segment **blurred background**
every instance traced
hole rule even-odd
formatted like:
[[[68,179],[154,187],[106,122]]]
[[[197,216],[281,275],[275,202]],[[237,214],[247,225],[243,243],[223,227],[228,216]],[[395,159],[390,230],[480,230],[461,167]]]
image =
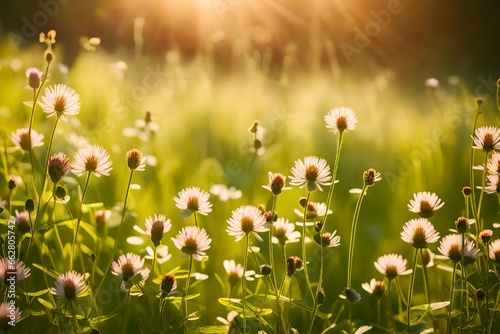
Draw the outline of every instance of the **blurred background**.
[[[200,221],[214,241],[208,263],[196,270],[209,274],[209,281],[195,286],[203,296],[193,303],[203,311],[202,324],[216,324],[215,316],[225,316],[226,308],[212,301],[229,293],[222,261],[231,257],[242,264],[243,242],[236,243],[225,233],[226,221],[239,205],[265,205],[269,210],[272,196],[260,186],[266,184],[268,171],[288,174],[295,160],[314,154],[333,162],[338,137],[326,131],[323,117],[329,109],[343,105],[354,109],[359,120],[356,130],[346,134],[328,231],[337,230],[342,245],[327,254],[325,293],[327,298],[321,312],[339,312],[338,294],[346,285],[347,247],[356,197],[348,189],[362,187],[362,172],[372,167],[381,172],[383,180],[370,189],[361,210],[353,282],[358,290],[373,277],[381,278],[371,263],[388,252],[398,252],[410,261],[413,248],[399,239],[403,224],[414,216],[406,208],[415,191],[435,191],[447,204],[432,218],[437,230],[444,236],[463,212],[462,187],[469,184],[470,137],[475,109],[475,97],[486,99],[478,125],[499,125],[495,96],[496,81],[499,77],[500,2],[490,1],[374,0],[370,1],[226,0],[65,0],[13,1],[5,0],[0,3],[0,121],[6,134],[26,125],[30,117],[21,102],[31,98],[30,92],[23,89],[26,67],[44,68],[43,45],[38,42],[38,33],[56,29],[58,42],[53,46],[56,59],[51,70],[50,83],[66,83],[77,91],[82,101],[81,113],[58,127],[54,148],[71,156],[83,142],[104,145],[110,152],[115,166],[111,177],[93,180],[87,199],[110,209],[120,206],[128,173],[123,154],[134,146],[148,155],[148,168],[133,179],[142,187],[132,192],[129,204],[132,215],[125,220],[127,235],[137,235],[131,226],[143,224],[146,217],[159,212],[172,219],[173,229],[164,242],[175,256],[160,267],[164,272],[185,264],[169,239],[177,230],[193,221],[179,216],[173,198],[183,188],[196,185],[207,191],[217,183],[241,189],[242,197],[224,201],[213,195],[214,212]],[[293,189],[283,194],[278,203],[278,214],[295,222],[299,197],[306,196],[305,189]],[[485,196],[485,228],[498,221],[498,200],[493,196]],[[373,301],[368,298],[352,310],[362,324],[373,320]],[[247,130],[257,119],[265,132],[261,139],[265,149],[254,155],[252,134]],[[433,296],[436,301],[447,298],[446,284],[435,271]],[[35,115],[35,128],[47,136],[53,124],[40,113]],[[144,254],[148,239],[141,245],[131,245],[120,239],[120,250]],[[143,131],[147,112],[151,115],[155,131]],[[114,235],[120,216],[115,209],[109,234]],[[313,193],[313,202],[326,201],[326,193]],[[74,199],[78,195],[75,178],[68,185]],[[415,304],[424,301],[422,290],[416,290]],[[318,250],[311,245],[311,262],[317,261]],[[289,255],[299,253],[298,245],[289,245]],[[482,163],[483,155],[478,152],[476,164]],[[305,325],[299,320],[293,325],[300,329]],[[267,243],[259,244],[266,256]],[[23,174],[22,163],[14,172]],[[118,293],[113,303],[124,300]],[[113,327],[114,320],[102,325]],[[219,245],[231,245],[221,251]],[[144,308],[137,313],[148,315]],[[436,86],[429,78],[437,78]]]

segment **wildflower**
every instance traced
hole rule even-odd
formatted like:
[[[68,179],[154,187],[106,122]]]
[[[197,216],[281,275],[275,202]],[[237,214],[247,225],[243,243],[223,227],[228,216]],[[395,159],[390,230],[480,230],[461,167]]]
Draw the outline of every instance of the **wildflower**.
[[[474,222],[474,220],[463,217],[459,217],[455,222],[456,230],[457,228],[458,233],[462,234],[467,232],[469,230],[469,226]]]
[[[303,262],[301,258],[294,256],[292,256],[287,259],[287,265],[286,267],[288,276],[293,276],[294,272],[295,273],[298,269],[299,271],[303,269]]]
[[[496,151],[493,151],[493,152],[487,163],[487,167],[488,171],[492,174],[499,174],[500,172],[500,153]]]
[[[108,222],[112,214],[113,213],[109,210],[98,210],[94,212],[94,217],[96,224],[96,229],[99,233],[104,234],[105,234],[107,228]]]
[[[340,236],[336,236],[336,231],[332,232],[334,233],[323,233],[321,236],[319,233],[315,234],[313,238],[317,244],[323,247],[330,247],[328,248],[336,247],[340,245]]]
[[[158,215],[154,214],[153,216],[149,216],[146,220],[145,224],[146,228],[146,234],[149,235],[155,247],[158,247],[163,237],[163,234],[168,232],[171,228],[170,219],[166,219],[166,218],[163,214]]]
[[[31,131],[31,138],[29,136],[29,128],[21,128],[12,133],[11,138],[12,141],[15,146],[25,151],[29,151],[31,148],[43,146],[44,135],[39,133],[33,129]]]
[[[55,283],[56,288],[51,288],[51,293],[58,296],[71,300],[83,294],[86,290],[87,286],[84,280],[84,275],[80,274],[75,271],[70,271],[65,273],[58,276]]]
[[[490,152],[494,150],[500,150],[500,129],[495,127],[487,126],[482,126],[484,127],[477,128],[474,135],[473,140],[474,145],[472,147],[475,149],[481,149],[486,152]]]
[[[54,195],[57,200],[62,202],[64,204],[68,202],[69,202],[70,197],[71,196],[67,195],[67,190],[65,186],[63,186],[57,185],[54,191]]]
[[[463,235],[459,234],[451,234],[443,237],[438,248],[438,249],[445,259],[450,259],[455,263],[461,261],[462,251],[462,241]],[[464,249],[463,253],[466,265],[475,262],[473,261],[483,254],[480,250],[476,249],[474,243],[467,239],[464,239]]]
[[[434,261],[435,255],[432,251],[427,248],[423,248],[422,250],[421,248],[422,256],[422,263],[428,268],[434,266]]]
[[[330,210],[327,211],[327,207],[325,203],[315,202],[309,201],[307,204],[306,219],[313,219],[321,217],[324,217],[327,213],[330,214],[333,212]],[[294,209],[294,211],[302,220],[304,217],[304,212],[298,209]],[[304,200],[303,204],[301,200],[301,205],[305,205],[305,201]]]
[[[209,192],[214,195],[219,197],[219,200],[225,202],[230,199],[237,199],[241,197],[242,195],[242,191],[232,186],[228,188],[226,185],[220,184],[216,184],[212,186],[211,187],[209,191]]]
[[[266,264],[259,266],[261,276],[269,276],[272,272],[272,267],[270,265]]]
[[[26,267],[23,261],[18,259],[15,260],[15,267],[10,263],[10,259],[6,258],[0,259],[0,276],[1,280],[7,284],[7,279],[15,275],[15,281],[17,282],[23,280],[31,275],[31,269],[28,267]]]
[[[491,229],[488,229],[484,230],[479,233],[479,237],[484,244],[488,244],[490,241],[493,234],[493,232]]]
[[[285,188],[286,180],[286,176],[283,175],[279,173],[275,173],[269,172],[268,174],[269,180],[268,185],[262,187],[272,192],[274,196],[275,195],[279,195],[284,190],[288,190],[292,188],[286,187]]]
[[[225,319],[221,317],[217,317],[216,319],[226,325],[226,333],[230,333],[235,329],[237,333],[239,333],[243,332],[243,321],[241,317],[237,311],[231,310],[233,311],[228,312],[227,319]]]
[[[488,194],[500,194],[500,178],[499,174],[492,174],[494,175],[487,175],[488,183],[484,188],[484,191]]]
[[[145,161],[146,159],[142,152],[136,149],[132,149],[126,153],[126,156],[127,164],[130,170],[144,171],[145,169]]]
[[[381,274],[385,276],[390,280],[395,278],[399,276],[410,274],[413,270],[406,270],[407,259],[406,261],[401,255],[393,254],[387,254],[389,255],[384,255],[378,258],[376,262],[374,263],[375,267]]]
[[[167,274],[163,276],[160,284],[160,288],[162,293],[162,298],[164,298],[177,289],[177,282],[175,277],[176,276],[171,274]]]
[[[76,161],[74,165],[72,165],[73,173],[78,176],[81,176],[88,172],[89,173],[93,173],[96,177],[100,177],[102,175],[109,176],[109,172],[111,171],[111,161],[109,161],[109,155],[105,148],[97,145],[93,145],[91,146],[85,146],[79,149],[75,155],[75,159]]]
[[[306,185],[309,192],[312,192],[318,189],[322,191],[321,185],[330,185],[331,176],[330,173],[330,168],[326,160],[313,156],[305,157],[304,161],[296,160],[294,165],[291,170],[292,175],[290,178],[290,184],[296,186],[302,187]]]
[[[141,259],[139,255],[130,252],[120,256],[117,261],[113,262],[111,267],[113,274],[119,276],[122,280],[121,287],[122,291],[126,291],[132,286],[140,282],[144,282],[148,278],[150,271],[148,268],[143,269],[145,259]]]
[[[327,125],[325,126],[332,132],[335,134],[336,132],[342,133],[345,131],[354,130],[357,122],[357,118],[354,113],[352,109],[345,107],[335,108],[330,110],[324,118]]]
[[[35,90],[39,88],[41,83],[43,74],[38,68],[33,67],[26,69],[26,76],[28,80],[28,85]]]
[[[22,312],[20,311],[19,307],[13,307],[10,302],[7,301],[0,304],[0,329],[6,332],[10,329],[14,327],[16,323],[18,323],[21,317]]]
[[[252,233],[259,241],[263,241],[257,234],[257,232],[263,232],[268,231],[265,218],[262,214],[257,207],[246,205],[248,206],[242,206],[232,212],[231,218],[227,220],[228,226],[226,230],[230,236],[234,236],[238,242],[240,240],[247,234]]]
[[[48,114],[47,118],[48,117],[56,116],[64,121],[67,121],[67,116],[74,115],[78,114],[80,109],[80,103],[78,94],[71,88],[63,84],[59,84],[54,86],[47,88],[41,102],[39,103],[43,111]]]
[[[25,202],[25,209],[28,213],[32,213],[35,209],[35,204],[33,200],[31,199],[27,199]]]
[[[403,241],[410,243],[416,248],[426,248],[428,243],[433,243],[439,240],[439,234],[434,228],[431,222],[426,218],[420,218],[416,219],[413,219],[405,223],[403,228],[403,232],[401,232],[401,237]]]
[[[489,257],[498,264],[500,264],[500,239],[495,239],[489,246]]]
[[[31,223],[30,219],[29,212],[26,211],[20,212],[16,209],[15,226],[17,227],[21,234],[23,234],[27,233],[31,231]]]
[[[192,255],[195,260],[200,261],[207,256],[206,255],[205,251],[209,249],[212,239],[209,238],[205,230],[205,229],[194,226],[186,226],[179,232],[175,238],[171,238],[177,248],[187,255]]]
[[[464,186],[462,189],[462,194],[465,196],[470,196],[472,191],[471,187],[469,186]]]
[[[281,217],[274,222],[272,227],[273,231],[272,242],[276,244],[280,244],[283,246],[288,243],[294,243],[300,241],[301,232],[295,230],[295,224],[289,223],[288,219],[285,219]]]
[[[209,201],[209,193],[206,192],[197,187],[190,187],[180,191],[177,197],[174,198],[176,205],[179,209],[183,210],[183,215],[188,216],[196,212],[197,212],[203,215],[206,215],[212,211],[212,205]]]
[[[372,168],[371,168],[366,171],[365,171],[363,175],[364,183],[367,187],[373,186],[374,184],[382,179],[381,177],[381,173]]]
[[[364,283],[362,284],[362,288],[369,293],[374,297],[378,299],[382,297],[385,291],[385,285],[383,281],[379,281],[374,278],[373,277],[369,283]]]
[[[413,195],[413,198],[408,205],[409,211],[416,213],[423,218],[429,218],[433,216],[434,212],[444,206],[445,203],[441,201],[441,200],[435,193],[425,192],[418,192]]]
[[[255,271],[251,270],[244,273],[244,267],[240,264],[236,264],[234,260],[224,260],[223,265],[228,275],[228,279],[231,286],[231,287],[237,284],[243,276],[243,273],[244,275],[246,280],[250,281],[254,280]]]
[[[21,184],[23,183],[23,181],[21,177],[15,176],[11,176],[8,182],[8,188],[9,190],[13,190]]]
[[[64,153],[57,153],[50,157],[48,164],[48,173],[52,182],[56,185],[61,179],[64,176],[69,172],[71,168],[71,164],[69,160]]]
[[[434,78],[428,78],[427,80],[426,78],[425,85],[427,87],[433,89],[437,88],[439,86],[439,82],[438,79]]]
[[[172,256],[172,254],[170,254],[168,250],[168,246],[164,245],[161,245],[156,248],[157,257],[156,261],[157,260],[159,264],[162,264],[169,260]],[[153,260],[154,258],[154,254],[155,250],[153,250],[153,248],[149,246],[146,247],[146,252],[149,254],[145,256],[145,259],[149,259]]]

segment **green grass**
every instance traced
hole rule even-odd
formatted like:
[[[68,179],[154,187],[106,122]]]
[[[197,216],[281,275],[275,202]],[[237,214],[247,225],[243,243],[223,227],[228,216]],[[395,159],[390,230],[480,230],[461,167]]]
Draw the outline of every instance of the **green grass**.
[[[82,52],[67,74],[57,72],[58,53],[47,84],[65,83],[76,90],[82,102],[80,114],[66,122],[59,122],[52,152],[65,152],[71,159],[79,146],[71,140],[75,134],[106,148],[114,164],[110,177],[92,178],[85,203],[102,203],[102,207],[113,211],[108,236],[116,236],[129,171],[126,165],[125,152],[135,147],[156,158],[156,164],[136,173],[133,180],[141,189],[131,190],[118,247],[119,254],[131,251],[145,256],[144,248],[152,243],[145,237],[142,246],[127,245],[125,237],[139,235],[132,229],[135,223],[143,228],[146,217],[155,213],[164,214],[172,220],[172,229],[163,239],[173,257],[159,268],[162,274],[179,267],[187,270],[187,262],[170,240],[183,226],[192,225],[192,217],[182,219],[173,199],[181,189],[195,185],[206,190],[219,183],[238,187],[244,195],[239,199],[222,202],[212,195],[213,212],[199,220],[212,239],[208,262],[195,263],[195,271],[209,275],[207,280],[194,283],[189,292],[202,294],[190,302],[190,311],[200,311],[199,326],[220,325],[215,317],[225,317],[229,309],[216,301],[229,295],[229,284],[222,263],[227,258],[243,264],[244,240],[237,243],[225,231],[231,211],[242,205],[264,205],[270,210],[272,196],[261,186],[267,183],[267,171],[289,174],[295,160],[311,155],[317,155],[333,163],[338,136],[327,132],[323,118],[329,109],[340,106],[352,107],[359,119],[356,130],[346,134],[331,208],[333,213],[325,230],[341,235],[341,247],[326,250],[324,286],[326,299],[319,311],[334,315],[324,322],[317,321],[315,329],[318,333],[338,317],[339,323],[347,319],[347,302],[337,300],[346,283],[348,241],[356,196],[348,193],[350,188],[362,188],[364,171],[371,167],[381,172],[383,180],[370,189],[361,209],[354,257],[353,286],[364,298],[351,309],[357,326],[376,321],[375,302],[361,288],[361,283],[381,277],[372,264],[381,255],[396,251],[411,262],[413,249],[399,238],[403,224],[415,216],[406,208],[415,191],[435,191],[447,204],[431,220],[443,237],[463,213],[462,187],[469,184],[468,167],[474,98],[465,83],[459,87],[440,86],[434,95],[422,84],[418,94],[403,90],[383,70],[367,73],[295,70],[290,69],[276,75],[260,69],[258,61],[248,55],[247,66],[236,71],[220,72],[201,55],[191,63],[148,60],[135,61],[127,56],[99,52]],[[23,89],[25,68],[45,66],[40,50],[31,48],[20,51],[2,51],[3,65],[0,69],[0,119],[5,136],[11,170],[2,165],[2,175],[22,175],[26,185],[15,191],[13,209],[21,210],[25,200],[31,196],[29,157],[11,149],[10,133],[21,127],[27,127],[30,109],[21,102],[32,100],[31,91]],[[117,280],[108,280],[104,286],[111,292],[98,303],[101,315],[116,315],[98,326],[102,333],[114,332],[123,326],[125,293],[121,292]],[[132,298],[127,332],[151,332],[153,320],[144,296]],[[160,130],[146,141],[124,136],[122,131],[144,117],[149,110]],[[293,221],[299,220],[293,210],[300,207],[299,198],[306,195],[305,190],[295,188],[279,196],[278,214]],[[45,253],[46,267],[61,273],[68,269],[69,255],[57,247],[52,230],[45,236],[55,263],[50,264]],[[430,271],[435,302],[448,299],[449,276],[433,267]],[[256,119],[266,130],[265,153],[253,160],[252,135],[248,130]],[[38,332],[38,328],[55,332],[46,317],[30,315],[15,327],[21,332]],[[72,198],[68,205],[75,217],[79,204],[78,185],[83,186],[84,179],[70,174],[65,180]],[[495,196],[486,196],[483,217],[488,229],[498,218],[498,205]],[[46,288],[41,270],[31,267],[32,275],[21,285],[27,292]],[[499,125],[494,101],[485,101],[480,125]],[[45,134],[46,145],[53,122],[37,108],[33,128]],[[309,313],[294,307],[292,325],[304,333],[309,320]],[[110,72],[110,64],[122,58],[129,64],[123,81]],[[317,282],[316,247],[309,246],[311,281]],[[81,242],[93,252],[98,242],[80,229]],[[413,305],[425,303],[421,280],[418,276]],[[99,266],[104,272],[113,245],[112,238],[105,247]],[[34,150],[39,168],[43,167],[46,146]],[[71,244],[71,229],[59,227],[64,243]],[[14,72],[7,64],[14,58],[22,59],[23,66]],[[7,180],[1,178],[0,198],[8,199]],[[26,299],[20,294],[17,300],[24,316],[28,315]],[[326,191],[313,193],[311,201],[326,202]],[[92,307],[91,296],[78,298],[81,308]],[[287,246],[288,255],[300,255],[300,245]],[[68,218],[60,205],[55,212],[56,221]],[[267,233],[262,244],[254,240],[267,259]],[[29,309],[47,311],[35,297]],[[92,267],[87,254],[81,256],[86,272]],[[150,71],[161,71],[158,81],[149,81]],[[400,281],[405,294],[410,279],[404,276]],[[84,212],[83,221],[95,224],[89,212]],[[257,286],[257,280],[246,284],[252,292]],[[4,212],[0,219],[6,226],[9,213]],[[251,257],[248,269],[259,270]],[[29,259],[40,264],[38,252]],[[437,325],[443,329],[447,320],[441,319]],[[275,257],[282,262],[282,254],[277,250]],[[275,270],[280,274],[284,269],[281,263]],[[179,279],[179,291],[183,288],[185,280]],[[82,265],[77,261],[76,269],[82,273]],[[48,277],[49,288],[55,279]],[[436,254],[437,244],[430,247]],[[153,307],[154,296],[148,296]],[[475,155],[482,160],[482,152]]]

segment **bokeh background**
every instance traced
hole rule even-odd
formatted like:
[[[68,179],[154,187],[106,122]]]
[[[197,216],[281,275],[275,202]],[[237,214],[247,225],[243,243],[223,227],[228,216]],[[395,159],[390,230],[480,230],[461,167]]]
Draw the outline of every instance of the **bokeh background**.
[[[333,163],[337,137],[327,132],[322,118],[332,107],[347,106],[355,111],[359,119],[356,131],[346,134],[328,231],[336,230],[343,240],[341,246],[331,251],[326,264],[325,302],[322,312],[339,312],[338,295],[346,283],[348,237],[356,198],[348,189],[362,186],[362,172],[372,167],[381,172],[383,180],[369,190],[361,211],[353,281],[356,287],[374,277],[381,278],[371,264],[381,255],[394,251],[411,260],[412,248],[399,239],[403,223],[414,217],[406,208],[415,191],[435,191],[447,204],[433,219],[436,229],[444,235],[463,212],[462,187],[469,184],[470,135],[477,96],[485,98],[480,125],[499,125],[495,99],[496,81],[500,76],[498,39],[500,4],[493,1],[352,1],[188,0],[24,1],[1,1],[0,6],[0,126],[7,134],[28,123],[29,114],[21,102],[30,98],[29,93],[21,88],[25,81],[24,70],[32,66],[44,67],[43,45],[38,42],[38,33],[57,30],[56,61],[51,74],[51,83],[67,83],[81,95],[82,112],[59,128],[54,148],[72,155],[82,141],[103,145],[110,151],[115,166],[111,177],[96,180],[87,198],[111,209],[122,202],[127,173],[123,155],[135,146],[150,156],[148,169],[134,179],[142,188],[131,193],[130,208],[133,214],[125,220],[127,235],[138,235],[131,227],[154,213],[163,213],[173,220],[173,232],[192,222],[180,216],[173,199],[182,188],[195,185],[207,190],[216,183],[240,188],[244,196],[224,202],[213,196],[214,212],[200,221],[214,241],[205,267],[196,269],[209,275],[209,279],[195,286],[203,295],[198,301],[204,324],[216,324],[215,316],[224,316],[227,310],[215,300],[227,296],[228,288],[222,261],[231,258],[242,263],[243,243],[236,243],[224,232],[231,210],[245,204],[271,206],[271,195],[260,186],[267,183],[267,171],[280,172],[287,175],[295,160],[315,154]],[[294,222],[299,198],[306,195],[304,189],[293,189],[283,194],[278,203],[278,213]],[[129,135],[137,119],[143,119],[148,110],[160,129],[153,136],[139,137]],[[257,119],[266,131],[263,141],[265,152],[254,160],[251,135],[247,130]],[[499,221],[497,198],[485,197],[485,227]],[[365,322],[373,320],[373,303],[368,299],[354,308],[354,315]],[[165,272],[186,264],[169,239],[165,241],[174,257],[160,268]],[[143,253],[148,240],[140,246],[128,245],[123,237],[119,249]],[[46,134],[52,126],[38,113],[34,126]],[[433,284],[436,299],[448,297],[442,280]],[[427,87],[424,82],[434,76],[441,84],[435,88]],[[93,49],[87,39],[98,36],[102,42]],[[326,201],[326,193],[314,193],[312,201]],[[291,245],[288,254],[298,253],[300,248]],[[294,325],[300,329],[305,325],[298,320]],[[71,191],[77,196],[76,181]],[[119,294],[113,302],[124,301]],[[136,314],[147,316],[144,308]],[[119,221],[119,212],[115,212],[114,221]],[[424,302],[422,294],[414,300]]]

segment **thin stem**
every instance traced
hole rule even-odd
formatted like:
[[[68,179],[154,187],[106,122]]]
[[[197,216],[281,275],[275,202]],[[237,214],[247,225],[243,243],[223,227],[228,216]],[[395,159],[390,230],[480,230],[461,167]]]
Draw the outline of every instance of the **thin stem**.
[[[430,292],[428,284],[427,267],[424,262],[423,255],[423,250],[421,247],[420,251],[422,266],[423,278],[424,284],[424,288],[427,300],[427,304],[429,305],[429,309],[430,307],[431,301]]]
[[[447,322],[445,333],[445,334],[450,333],[451,333],[452,329],[450,326],[451,322],[451,316],[453,308],[453,300],[454,294],[455,278],[456,274],[457,262],[455,262],[453,266],[452,278],[451,283],[449,301],[450,299],[450,305]]]
[[[185,320],[184,323],[184,333],[188,333],[188,319],[189,315],[188,310],[188,304],[186,299],[188,295],[188,293],[190,282],[190,277],[192,269],[192,263],[193,259],[191,254],[189,257],[189,259],[188,272],[186,280],[186,285],[184,295],[182,301],[184,305]]]
[[[477,218],[476,222],[478,225],[478,231],[482,231],[483,230],[483,226],[481,220],[480,221],[481,216],[482,200],[483,202],[484,190],[485,186],[487,177],[487,165],[489,154],[490,153],[486,153],[485,156],[484,166],[483,175],[480,192],[480,195],[477,210]]]
[[[36,184],[35,174],[35,170],[33,160],[33,153],[31,135],[33,119],[35,111],[37,92],[36,94],[37,89],[33,89],[33,104],[30,117],[28,132],[28,141],[29,149],[28,151],[30,162],[32,173],[32,179],[34,190],[38,201],[38,194]]]
[[[489,312],[488,308],[489,302],[489,252],[490,246],[489,241],[486,245],[486,254],[485,258],[486,264],[485,269],[486,273],[485,286],[485,295],[486,313],[486,321],[489,322]]]
[[[123,328],[122,333],[126,333],[127,331],[127,327],[128,313],[130,297],[130,289],[128,289],[127,294],[125,308],[125,313],[124,324]]]
[[[309,191],[307,197],[304,207],[304,214],[302,232],[301,238],[302,254],[303,263],[304,269],[304,273],[307,285],[313,300],[315,299],[314,296],[310,282],[308,272],[306,253],[306,245],[305,241],[306,229],[306,223],[308,207],[311,193]]]
[[[243,322],[243,334],[247,333],[246,332],[246,314],[245,307],[246,309],[245,284],[246,279],[245,275],[247,267],[248,257],[249,238],[249,234],[247,232],[246,237],[246,239],[244,256],[243,273],[244,273],[241,280],[242,296],[242,302]]]
[[[317,286],[317,290],[316,295],[314,299],[314,303],[313,312],[310,321],[308,331],[307,333],[312,333],[313,326],[315,318],[317,314],[319,308],[318,297],[322,285],[323,267],[323,248],[321,244],[320,246],[320,271],[319,280]]]
[[[355,237],[358,219],[361,206],[363,199],[367,189],[367,185],[365,184],[358,198],[355,209],[352,222],[349,248],[348,259],[348,267],[347,274],[348,278],[347,283],[347,289],[351,288],[352,270],[353,257]]]
[[[397,328],[394,317],[392,313],[392,308],[391,295],[390,291],[392,279],[389,279],[388,281],[387,294],[387,300],[388,316],[393,327],[396,332],[397,332]]]
[[[477,223],[479,223],[478,219],[475,196],[475,184],[474,171],[473,166],[474,168],[474,162],[475,150],[473,147],[474,145],[473,140],[478,119],[479,115],[481,114],[480,109],[480,104],[478,104],[476,112],[476,116],[475,116],[471,135],[472,141],[470,155],[470,164],[469,169],[470,173],[469,178],[470,176],[471,196],[471,200],[473,216]]]
[[[129,178],[126,189],[124,201],[122,209],[122,213],[120,223],[118,227],[118,231],[116,236],[114,245],[112,253],[110,258],[109,263],[103,276],[99,286],[97,290],[98,291],[100,290],[108,273],[115,255],[117,248],[121,230],[123,224],[126,211],[126,209],[127,201],[134,170],[131,170],[129,177]]]
[[[497,292],[497,296],[495,302],[495,303],[493,306],[492,313],[489,322],[489,324],[488,329],[489,327],[488,333],[492,333],[492,328],[493,322],[495,318],[494,316],[498,306],[500,302],[500,285]],[[487,308],[486,306],[487,312],[489,312],[488,307]]]
[[[415,274],[417,266],[417,263],[418,249],[415,249],[415,251],[413,261],[413,270],[411,276],[411,281],[409,287],[408,297],[407,310],[408,328],[408,332],[410,332],[411,324],[411,309],[413,292],[415,280]]]
[[[339,140],[338,140],[336,153],[332,174],[332,183],[328,193],[326,205],[327,211],[324,218],[320,233],[322,231],[326,224],[329,214],[328,215],[328,210],[330,206],[333,195],[338,167],[343,140],[343,131],[342,131],[340,132],[339,133]]]
[[[280,297],[277,284],[276,277],[276,268],[274,260],[274,256],[272,239],[273,233],[274,216],[276,211],[277,201],[277,195],[273,195],[273,201],[271,213],[271,227],[269,230],[269,249],[270,263],[272,270],[272,282],[274,285],[275,296],[277,305],[278,319],[280,319],[280,323],[284,332],[285,329],[285,325],[281,309]]]
[[[87,172],[87,176],[85,184],[83,190],[82,197],[79,210],[78,212],[76,229],[75,229],[71,252],[70,261],[70,270],[73,270],[74,258],[74,254],[75,246],[77,239],[82,216],[82,209],[87,191],[88,189],[89,182],[92,174],[91,172]]]
[[[156,246],[155,245],[154,252],[153,260],[152,264],[151,273],[149,277],[150,281],[152,282],[153,280],[155,265],[157,261],[157,251],[158,247]]]

